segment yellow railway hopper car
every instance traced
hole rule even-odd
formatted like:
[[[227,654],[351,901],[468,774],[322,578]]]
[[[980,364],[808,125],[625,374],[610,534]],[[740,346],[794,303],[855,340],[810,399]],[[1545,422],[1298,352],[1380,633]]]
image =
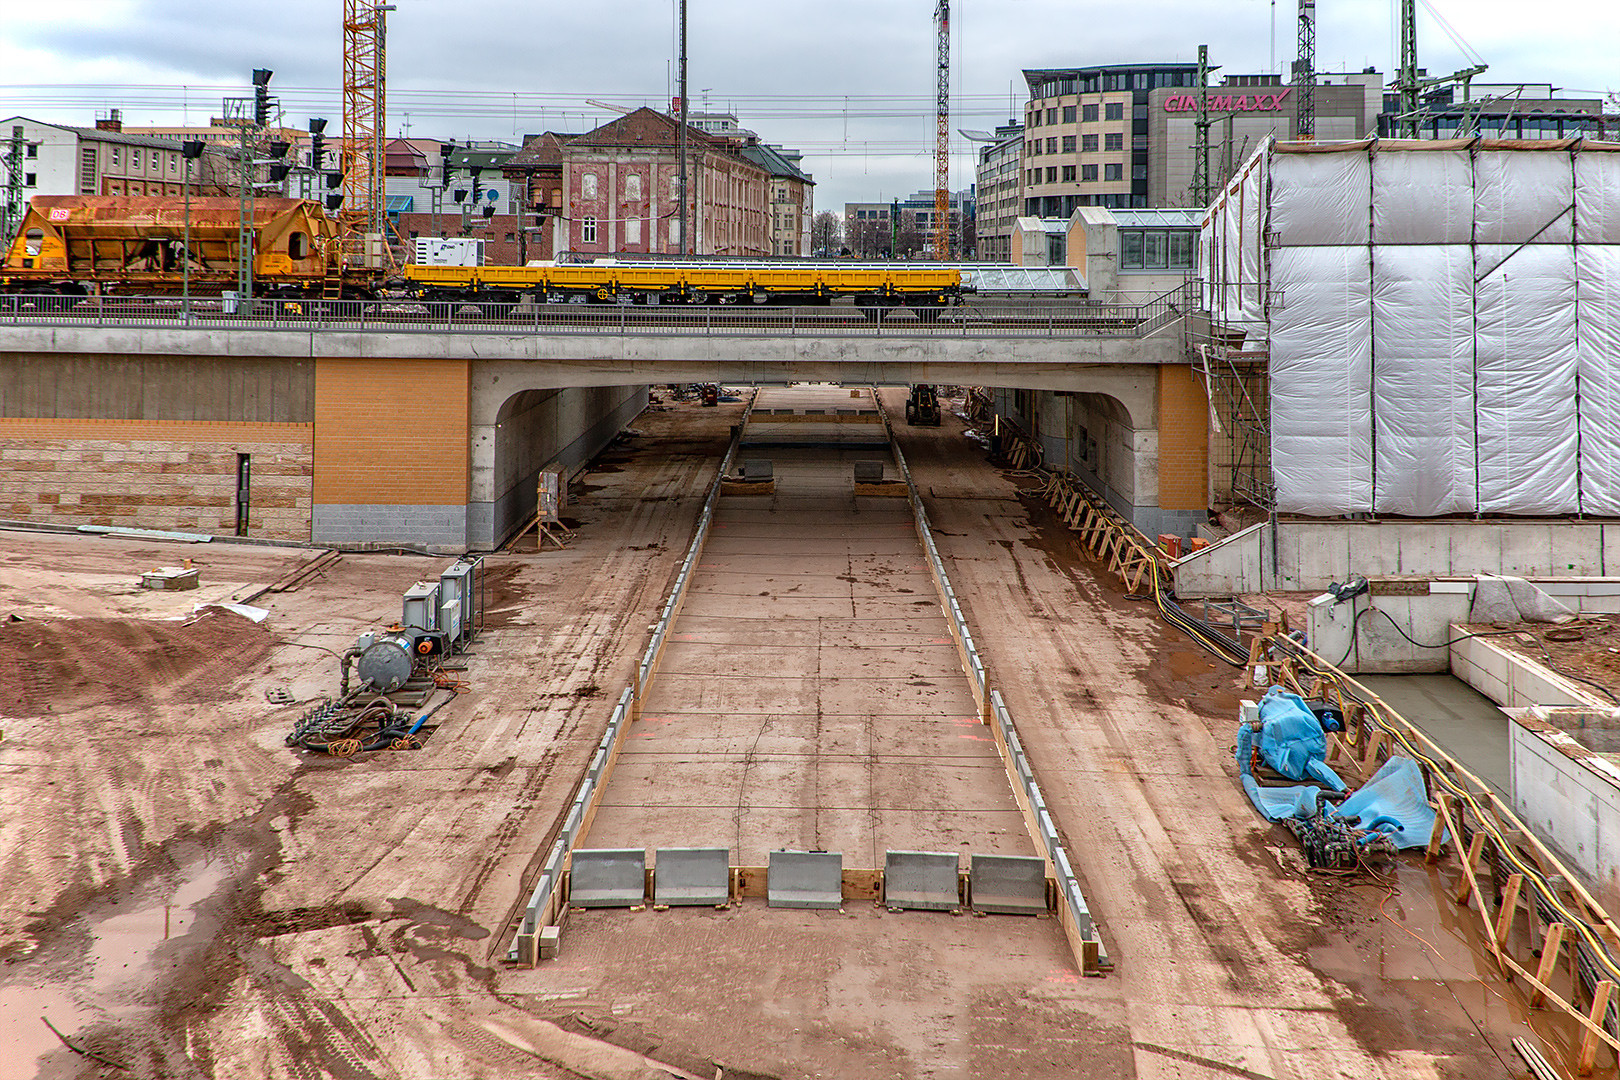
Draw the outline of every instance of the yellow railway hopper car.
[[[548,303],[825,304],[846,296],[872,318],[889,308],[907,306],[924,318],[935,317],[946,307],[959,301],[966,290],[958,267],[924,264],[800,263],[759,261],[625,262],[607,261],[577,264],[535,265],[522,267],[405,265],[402,270],[408,291],[420,300],[510,303],[525,298]]]
[[[237,198],[191,198],[188,216],[184,200],[162,197],[35,196],[0,268],[0,290],[85,294],[156,295],[181,293],[188,259],[190,290],[197,295],[214,295],[236,287],[241,208]],[[262,296],[333,296],[341,286],[343,267],[338,226],[317,202],[265,196],[254,200],[249,231],[255,293]]]

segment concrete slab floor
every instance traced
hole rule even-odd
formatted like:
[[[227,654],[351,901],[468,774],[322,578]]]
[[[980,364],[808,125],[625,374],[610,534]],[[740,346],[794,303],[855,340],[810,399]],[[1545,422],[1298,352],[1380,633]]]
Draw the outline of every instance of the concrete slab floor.
[[[1511,798],[1512,784],[1509,756],[1509,718],[1487,697],[1450,674],[1414,674],[1406,675],[1363,675],[1356,678],[1454,757],[1463,766],[1505,798]]]
[[[644,710],[620,757],[587,843],[604,847],[728,846],[739,865],[763,865],[774,847],[842,850],[847,867],[879,867],[888,848],[1033,855],[990,733],[979,721],[903,499],[854,498],[850,454],[793,449],[774,455],[778,489],[772,498],[722,499],[711,536]]]

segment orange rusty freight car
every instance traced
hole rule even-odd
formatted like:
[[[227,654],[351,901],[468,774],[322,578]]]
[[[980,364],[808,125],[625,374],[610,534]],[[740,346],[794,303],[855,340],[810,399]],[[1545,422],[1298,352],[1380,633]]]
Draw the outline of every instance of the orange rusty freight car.
[[[191,292],[210,296],[237,287],[241,204],[234,198],[191,198],[189,214],[189,257],[186,240],[188,215],[184,201],[170,197],[35,196],[0,268],[0,292],[30,291],[75,294],[159,295],[180,293],[188,256]],[[332,296],[343,283],[344,265],[337,225],[315,201],[263,196],[254,200],[250,232],[255,295],[270,297]]]

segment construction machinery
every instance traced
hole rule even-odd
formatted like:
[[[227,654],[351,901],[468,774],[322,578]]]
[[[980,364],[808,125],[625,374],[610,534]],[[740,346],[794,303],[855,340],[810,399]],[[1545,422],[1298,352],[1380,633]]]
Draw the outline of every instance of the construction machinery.
[[[905,414],[908,425],[940,426],[941,421],[941,409],[935,388],[931,385],[918,384],[912,386],[905,408]]]

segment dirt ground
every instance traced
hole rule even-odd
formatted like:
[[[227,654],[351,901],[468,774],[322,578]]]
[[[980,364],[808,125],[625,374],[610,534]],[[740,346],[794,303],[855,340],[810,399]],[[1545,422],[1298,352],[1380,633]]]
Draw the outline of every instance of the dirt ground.
[[[640,417],[637,437],[600,458],[566,511],[579,527],[571,547],[492,557],[488,629],[468,658],[468,691],[439,712],[425,749],[348,760],[297,755],[282,744],[293,718],[337,683],[337,651],[398,614],[399,593],[449,560],[353,554],[293,591],[262,595],[263,624],[195,605],[247,596],[312,558],[315,551],[235,545],[178,545],[25,533],[0,533],[0,729],[0,1077],[586,1077],[1039,1076],[1193,1078],[1523,1077],[1508,1040],[1525,1033],[1556,1061],[1570,1059],[1568,1030],[1538,1013],[1530,1030],[1522,994],[1493,975],[1439,874],[1411,862],[1386,886],[1313,879],[1286,834],[1259,821],[1237,787],[1229,751],[1238,691],[1233,675],[1116,591],[1019,479],[993,468],[950,416],[940,429],[899,429],[994,682],[1007,698],[1117,966],[1107,979],[1080,979],[1061,947],[1013,937],[984,948],[996,920],[944,919],[921,947],[882,909],[785,913],[749,906],[696,918],[676,949],[653,912],[576,915],[564,961],[531,972],[502,965],[526,883],[643,649],[740,406],[680,405]],[[139,572],[191,557],[204,585],[189,594],[140,592]],[[1032,972],[1024,986],[989,987],[985,967]],[[90,1055],[70,1051],[41,1018]]]

